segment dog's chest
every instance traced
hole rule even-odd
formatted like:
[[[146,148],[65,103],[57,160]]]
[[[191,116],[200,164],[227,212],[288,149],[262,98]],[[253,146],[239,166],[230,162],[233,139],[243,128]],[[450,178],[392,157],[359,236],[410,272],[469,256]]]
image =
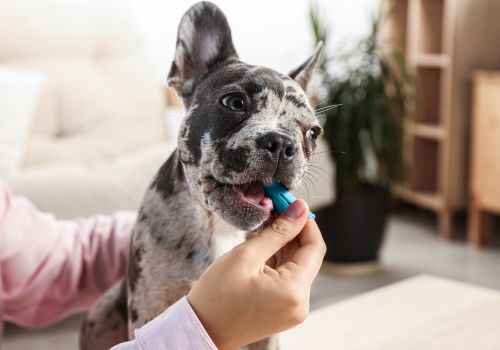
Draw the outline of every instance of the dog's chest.
[[[246,239],[246,231],[240,230],[222,220],[218,220],[213,229],[213,235],[211,239],[211,248],[215,259],[224,254],[230,250],[237,245],[245,241]]]

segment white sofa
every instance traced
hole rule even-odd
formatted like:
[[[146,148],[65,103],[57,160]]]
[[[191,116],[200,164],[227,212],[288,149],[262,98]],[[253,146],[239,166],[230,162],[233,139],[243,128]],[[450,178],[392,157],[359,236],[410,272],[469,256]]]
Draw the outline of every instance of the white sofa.
[[[174,148],[176,130],[168,130],[163,115],[165,111],[165,94],[161,82],[153,74],[143,50],[142,43],[123,4],[117,1],[81,0],[1,0],[0,5],[0,65],[25,70],[41,72],[43,77],[42,90],[26,144],[21,165],[9,182],[15,193],[27,196],[40,208],[64,218],[136,208],[145,189],[156,170]]]
[[[0,0],[0,65],[41,72],[43,77],[43,88],[25,147],[21,165],[9,181],[14,192],[28,197],[42,210],[54,213],[62,219],[137,208],[144,190],[161,164],[174,149],[179,119],[169,117],[183,115],[179,109],[166,110],[164,86],[153,74],[143,50],[141,39],[122,0]],[[332,180],[318,173],[316,177],[323,177],[314,188],[309,184],[310,195],[304,194],[314,208],[332,200]],[[332,170],[327,153],[322,153],[316,162],[323,163],[323,169]]]

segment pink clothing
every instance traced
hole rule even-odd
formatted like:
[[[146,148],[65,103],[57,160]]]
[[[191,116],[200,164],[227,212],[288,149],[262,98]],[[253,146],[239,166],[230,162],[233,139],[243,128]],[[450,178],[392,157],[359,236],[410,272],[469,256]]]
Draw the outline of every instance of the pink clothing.
[[[129,246],[130,236],[135,220],[135,214],[128,212],[118,213],[112,216],[99,216],[71,221],[56,220],[53,215],[39,212],[29,201],[23,198],[12,196],[4,183],[0,179],[0,344],[2,332],[2,319],[22,326],[31,328],[44,326],[56,322],[69,314],[86,309],[97,299],[99,295],[123,276]],[[116,349],[216,349],[213,344],[185,298],[136,332],[137,340],[119,345]]]
[[[185,297],[183,297],[160,315],[139,329],[135,331],[135,339],[129,342],[120,344],[112,348],[112,350],[176,350],[180,349],[185,350],[216,350],[217,348],[201,324]]]

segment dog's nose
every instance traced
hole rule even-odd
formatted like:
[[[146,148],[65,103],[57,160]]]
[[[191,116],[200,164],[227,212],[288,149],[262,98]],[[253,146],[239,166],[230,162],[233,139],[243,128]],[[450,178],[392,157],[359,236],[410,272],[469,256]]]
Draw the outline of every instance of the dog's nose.
[[[270,157],[274,160],[282,159],[288,161],[292,160],[296,152],[296,147],[293,141],[288,137],[284,135],[274,132],[265,135],[258,139],[257,142],[258,147],[265,149]]]

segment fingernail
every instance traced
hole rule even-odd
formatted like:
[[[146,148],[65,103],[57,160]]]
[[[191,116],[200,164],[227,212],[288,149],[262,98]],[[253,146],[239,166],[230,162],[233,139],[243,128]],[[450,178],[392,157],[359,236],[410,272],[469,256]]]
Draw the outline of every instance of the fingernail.
[[[292,219],[296,219],[300,217],[304,212],[306,208],[301,201],[295,201],[285,210],[284,215]]]

